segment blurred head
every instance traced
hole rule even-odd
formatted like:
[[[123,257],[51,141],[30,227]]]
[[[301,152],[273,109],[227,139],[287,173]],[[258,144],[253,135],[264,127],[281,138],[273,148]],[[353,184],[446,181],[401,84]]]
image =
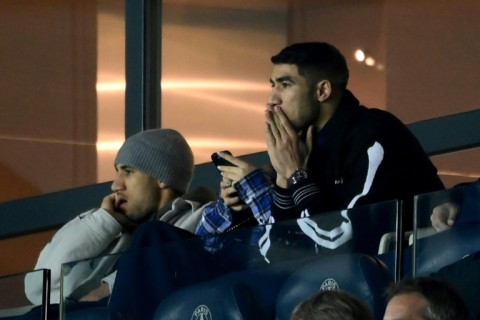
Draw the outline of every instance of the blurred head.
[[[404,279],[388,288],[387,294],[389,299],[383,320],[468,320],[468,310],[463,301],[456,291],[449,285],[437,279],[426,277],[419,277],[411,279]]]
[[[371,320],[373,319],[369,309],[364,303],[354,296],[344,291],[338,290],[324,290],[326,291],[321,291],[297,306],[292,313],[291,320]]]

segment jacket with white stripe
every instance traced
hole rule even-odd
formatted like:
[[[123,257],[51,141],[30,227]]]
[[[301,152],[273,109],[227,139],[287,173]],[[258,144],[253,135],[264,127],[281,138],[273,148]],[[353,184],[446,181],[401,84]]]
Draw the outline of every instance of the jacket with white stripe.
[[[369,109],[361,105],[351,92],[347,90],[338,108],[328,123],[314,136],[313,149],[307,167],[308,178],[288,189],[275,187],[273,214],[276,221],[300,217],[302,213],[309,215],[395,199],[411,201],[414,195],[445,189],[437,174],[437,170],[425,153],[417,139],[402,122],[389,112],[377,109]],[[406,224],[411,225],[411,219],[407,217]]]

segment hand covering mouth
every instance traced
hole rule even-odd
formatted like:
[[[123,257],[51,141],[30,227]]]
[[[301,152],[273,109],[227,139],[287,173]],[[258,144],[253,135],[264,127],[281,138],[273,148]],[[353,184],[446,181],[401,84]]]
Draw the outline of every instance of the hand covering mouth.
[[[115,202],[115,207],[117,208],[121,208],[121,207],[124,203],[128,203],[127,202],[126,198],[122,197],[118,197],[118,195]]]

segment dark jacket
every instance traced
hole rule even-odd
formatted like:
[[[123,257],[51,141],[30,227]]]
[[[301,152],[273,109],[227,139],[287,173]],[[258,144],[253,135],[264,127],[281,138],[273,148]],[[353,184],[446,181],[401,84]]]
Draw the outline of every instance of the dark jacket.
[[[314,147],[308,163],[308,179],[288,189],[275,188],[273,215],[278,220],[299,217],[302,211],[307,210],[310,215],[322,212],[342,209],[394,199],[411,201],[414,195],[445,189],[437,174],[437,170],[423,150],[417,139],[401,121],[391,114],[383,110],[371,109],[361,106],[356,98],[347,90],[338,109],[330,120],[314,138]],[[411,224],[411,218],[406,216],[406,223]]]

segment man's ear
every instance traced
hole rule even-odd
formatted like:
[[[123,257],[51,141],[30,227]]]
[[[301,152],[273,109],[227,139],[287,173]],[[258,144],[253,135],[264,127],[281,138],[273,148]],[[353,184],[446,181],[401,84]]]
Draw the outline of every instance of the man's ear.
[[[322,80],[317,83],[316,92],[316,97],[319,102],[322,102],[326,100],[331,96],[333,88],[331,82],[327,80]]]

